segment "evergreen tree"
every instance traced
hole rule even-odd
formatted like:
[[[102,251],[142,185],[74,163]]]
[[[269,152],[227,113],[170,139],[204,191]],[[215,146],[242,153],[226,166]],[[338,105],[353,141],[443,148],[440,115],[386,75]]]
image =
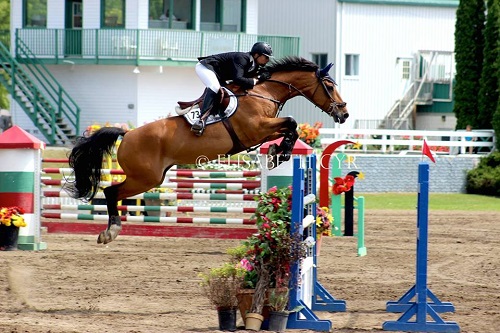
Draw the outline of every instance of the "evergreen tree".
[[[482,72],[480,82],[480,88],[478,100],[479,110],[477,121],[477,128],[491,128],[493,115],[496,111],[499,99],[499,89],[500,69],[496,62],[500,53],[500,4],[498,0],[488,0],[487,5],[487,14],[485,30],[484,58]]]
[[[454,91],[455,101],[454,110],[457,120],[456,129],[464,129],[467,124],[477,127],[479,84],[483,62],[483,58],[484,40],[483,33],[485,21],[485,7],[484,0],[460,0],[456,15],[455,34],[456,83],[454,87]]]
[[[10,0],[0,0],[0,35],[1,33],[3,38],[3,36],[9,36],[8,31],[9,33],[10,27]],[[0,84],[0,108],[4,109],[8,109],[10,108],[9,104],[8,93],[5,87]],[[8,37],[0,39],[5,45],[5,40],[9,41],[10,39]],[[9,47],[8,43],[6,46]]]

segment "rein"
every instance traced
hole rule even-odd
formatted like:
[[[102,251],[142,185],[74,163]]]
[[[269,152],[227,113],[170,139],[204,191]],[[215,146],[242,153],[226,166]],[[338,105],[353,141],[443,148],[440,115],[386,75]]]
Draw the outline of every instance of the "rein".
[[[314,91],[312,97],[316,94],[317,90],[321,84],[331,101],[330,107],[328,111],[325,111],[310,98],[309,98],[299,89],[290,83],[284,81],[272,79],[266,80],[266,82],[271,82],[278,83],[282,85],[288,86],[289,94],[288,92],[288,97],[292,94],[292,89],[308,100],[314,105],[319,108],[324,112],[331,116],[334,111],[334,107],[335,108],[346,104],[342,103],[339,103],[335,101],[328,91],[323,81],[323,78],[319,78],[319,82]],[[281,110],[286,102],[282,102],[262,95],[254,94],[249,92],[248,95],[257,97],[269,100],[275,102],[278,106],[278,111],[276,117],[278,116]]]

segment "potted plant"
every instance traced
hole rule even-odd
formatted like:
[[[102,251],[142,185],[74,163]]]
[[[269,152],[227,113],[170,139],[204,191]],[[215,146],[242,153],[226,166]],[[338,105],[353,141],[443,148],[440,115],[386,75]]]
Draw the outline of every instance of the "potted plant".
[[[5,207],[0,209],[0,250],[5,251],[17,250],[17,243],[19,231],[19,227],[24,227],[27,225],[22,215],[24,214],[24,210],[19,207],[16,206],[12,207]]]
[[[269,305],[271,309],[269,320],[269,331],[281,332],[285,330],[287,324],[289,313],[288,308],[287,310],[289,298],[289,291],[288,287],[284,287],[280,288],[275,288],[270,294],[269,301]]]
[[[236,310],[238,306],[238,300],[236,296],[242,284],[244,273],[245,271],[231,263],[225,263],[222,267],[209,269],[211,270],[206,274],[199,274],[202,279],[201,286],[208,298],[211,304],[215,306],[218,312],[219,324],[219,329],[225,331],[236,331]]]
[[[256,277],[255,290],[250,311],[246,316],[246,329],[257,330],[261,328],[248,325],[249,319],[262,322],[264,318],[262,314],[269,288],[278,288],[287,287],[290,279],[292,264],[297,260],[304,257],[305,253],[300,235],[291,235],[290,231],[291,215],[291,186],[283,188],[272,187],[268,192],[260,194],[256,199],[258,203],[255,215],[257,228],[257,232],[248,238],[244,243],[248,250],[246,254],[247,266],[251,266],[245,270],[252,273]]]

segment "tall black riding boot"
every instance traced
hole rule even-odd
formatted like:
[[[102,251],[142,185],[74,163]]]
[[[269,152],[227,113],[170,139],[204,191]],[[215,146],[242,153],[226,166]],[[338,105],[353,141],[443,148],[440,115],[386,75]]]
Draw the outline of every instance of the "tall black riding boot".
[[[202,135],[205,128],[206,119],[209,115],[209,111],[215,107],[219,94],[214,92],[210,89],[207,89],[207,91],[203,101],[202,108],[200,112],[200,117],[197,122],[192,125],[191,130],[193,132],[198,136]]]

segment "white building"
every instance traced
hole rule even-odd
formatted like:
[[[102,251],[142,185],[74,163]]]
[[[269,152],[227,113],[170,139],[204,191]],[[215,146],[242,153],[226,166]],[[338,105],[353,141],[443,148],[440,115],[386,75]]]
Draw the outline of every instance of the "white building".
[[[452,111],[451,86],[454,75],[454,63],[453,59],[455,20],[459,0],[340,0],[336,1],[318,0],[311,1],[287,0],[276,0],[259,7],[259,32],[264,33],[298,35],[301,39],[301,56],[318,61],[335,62],[335,76],[343,98],[347,103],[351,118],[342,127],[365,128],[389,127],[423,129],[454,129],[456,120]],[[298,117],[307,104],[296,104],[287,112]],[[394,106],[396,111],[389,120],[385,118]],[[280,12],[280,20],[275,19],[276,12]],[[308,122],[314,122],[314,118],[309,118]],[[333,127],[332,121],[326,127]],[[399,115],[403,116],[398,122]]]
[[[455,125],[451,96],[454,67],[453,57],[455,14],[459,0],[275,0],[271,1],[247,0],[71,0],[28,0],[11,2],[11,51],[27,73],[36,67],[32,61],[41,62],[49,70],[39,75],[38,85],[49,103],[38,102],[39,109],[45,104],[67,113],[55,117],[65,120],[70,128],[77,119],[70,114],[75,110],[80,110],[78,134],[93,123],[129,123],[135,127],[167,115],[174,110],[177,100],[192,100],[202,93],[204,87],[193,72],[197,56],[235,50],[248,51],[256,40],[265,40],[271,43],[277,57],[288,55],[300,55],[323,66],[330,62],[336,63],[331,73],[339,85],[340,92],[350,111],[350,117],[343,127],[360,128],[388,127],[426,129],[454,129]],[[15,123],[43,138],[40,127],[50,119],[50,115],[38,117],[27,105],[36,95],[26,96],[18,86],[17,103],[13,102],[11,109]],[[296,98],[286,104],[282,115],[292,114],[299,122],[323,121],[325,127],[335,127],[333,121],[326,115],[313,110],[314,106],[304,99]],[[158,20],[170,8],[177,19]],[[394,109],[391,118],[386,116]]]
[[[50,129],[51,114],[56,114],[55,120],[67,126],[69,135],[80,134],[91,124],[126,123],[136,127],[172,113],[178,100],[193,100],[202,94],[204,87],[195,74],[194,67],[199,56],[235,50],[248,52],[254,43],[261,40],[272,43],[277,56],[298,55],[299,41],[298,37],[267,36],[257,35],[259,0],[73,0],[69,1],[51,0],[11,1],[11,29],[12,33],[11,52],[21,64],[18,68],[4,68],[16,78],[16,102],[11,105],[15,124],[47,140],[54,134],[59,143],[68,141],[60,128]],[[169,8],[176,19],[158,20]],[[40,93],[33,92],[31,86],[39,87]]]

